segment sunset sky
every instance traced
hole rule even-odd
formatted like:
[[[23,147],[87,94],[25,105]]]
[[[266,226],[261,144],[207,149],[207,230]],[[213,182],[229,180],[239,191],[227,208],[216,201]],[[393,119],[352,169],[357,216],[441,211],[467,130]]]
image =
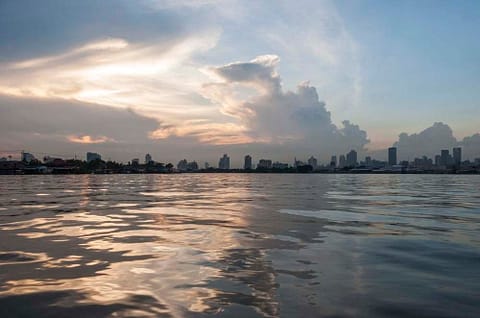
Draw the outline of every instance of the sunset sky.
[[[362,154],[373,153],[381,157],[383,149],[397,143],[400,149],[409,147],[408,157],[425,154],[430,155],[440,147],[463,146],[466,157],[480,157],[480,2],[476,1],[222,1],[211,0],[185,1],[173,0],[105,1],[1,0],[0,5],[0,153],[23,149],[32,152],[84,157],[85,151],[97,151],[107,158],[124,161],[151,153],[155,160],[176,162],[183,158],[216,164],[223,153],[229,153],[238,167],[244,155],[251,152],[256,160],[263,157],[291,162],[294,156],[302,158],[313,155],[323,160],[355,148]]]

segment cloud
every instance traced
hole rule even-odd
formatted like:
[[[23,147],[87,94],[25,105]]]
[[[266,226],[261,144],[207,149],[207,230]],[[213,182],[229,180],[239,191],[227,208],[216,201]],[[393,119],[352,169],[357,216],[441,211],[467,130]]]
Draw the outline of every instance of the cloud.
[[[463,155],[465,158],[469,158],[473,160],[475,158],[480,158],[480,133],[476,133],[471,136],[468,136],[463,139],[459,144],[463,149]]]
[[[143,116],[130,109],[121,109],[102,105],[54,99],[37,99],[0,96],[0,143],[4,149],[25,149],[33,151],[58,153],[80,151],[91,148],[117,152],[128,151],[133,151],[137,145],[151,143],[148,134],[163,125],[155,119]]]
[[[4,94],[22,97],[61,98],[120,107],[130,107],[134,105],[142,111],[160,111],[164,108],[170,109],[172,104],[179,106],[192,105],[191,94],[200,84],[203,76],[194,65],[187,62],[194,55],[209,49],[217,43],[218,31],[210,30],[202,34],[176,39],[165,43],[153,44],[131,43],[121,38],[108,38],[90,42],[57,54],[0,64],[0,94]]]
[[[416,157],[420,157],[425,155],[432,158],[436,155],[439,154],[442,149],[448,149],[451,153],[453,147],[463,147],[463,158],[473,159],[480,155],[480,134],[476,134],[466,137],[459,142],[455,136],[450,126],[441,122],[435,122],[432,126],[425,129],[418,133],[409,134],[405,133],[401,133],[398,140],[392,146],[397,147],[399,157],[404,160],[412,160]]]
[[[71,136],[67,136],[67,140],[68,140],[75,143],[86,144],[96,144],[108,142],[113,142],[114,140],[105,136],[91,137],[93,136],[85,135],[81,136],[69,135]]]
[[[240,125],[246,128],[245,134],[257,142],[268,142],[276,144],[301,143],[315,150],[322,148],[330,153],[343,152],[353,149],[362,150],[369,142],[366,132],[348,121],[343,121],[343,127],[339,128],[332,123],[331,116],[324,102],[320,101],[316,89],[307,82],[300,83],[295,92],[283,90],[281,82],[281,78],[277,71],[277,67],[280,60],[277,55],[262,55],[248,62],[236,62],[217,67],[210,67],[204,71],[217,81],[205,84],[203,92],[205,96],[220,106],[223,113],[239,120]]]

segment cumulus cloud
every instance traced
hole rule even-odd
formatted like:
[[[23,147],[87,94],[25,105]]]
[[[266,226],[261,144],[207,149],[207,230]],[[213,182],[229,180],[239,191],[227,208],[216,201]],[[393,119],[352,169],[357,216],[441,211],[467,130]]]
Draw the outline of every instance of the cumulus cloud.
[[[446,148],[451,152],[453,147],[463,147],[463,157],[472,159],[480,155],[480,134],[476,134],[466,137],[462,140],[459,141],[454,135],[450,126],[441,122],[435,122],[432,126],[425,129],[418,133],[409,134],[405,133],[401,133],[398,140],[392,146],[397,147],[400,158],[407,160],[425,155],[429,157],[433,157],[441,152],[439,151]]]
[[[282,86],[281,78],[277,71],[277,66],[280,59],[275,55],[264,55],[247,62],[238,62],[216,67],[211,67],[205,70],[215,81],[204,85],[203,95],[220,105],[223,113],[239,120],[240,124],[246,128],[245,134],[257,142],[268,142],[276,144],[300,143],[316,150],[323,149],[329,153],[344,152],[352,149],[363,150],[369,141],[366,132],[348,121],[344,121],[341,129],[332,123],[331,116],[324,102],[320,101],[316,89],[307,82],[300,83],[295,91],[285,91]]]

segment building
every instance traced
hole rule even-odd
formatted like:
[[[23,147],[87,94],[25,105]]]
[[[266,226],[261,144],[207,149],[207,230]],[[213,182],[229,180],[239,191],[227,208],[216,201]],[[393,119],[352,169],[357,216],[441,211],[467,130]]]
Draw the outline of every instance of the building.
[[[26,163],[30,163],[31,161],[35,160],[35,158],[33,154],[26,152],[22,151],[21,154],[21,161]]]
[[[252,168],[252,157],[250,155],[246,155],[244,158],[244,169],[247,170],[251,170]]]
[[[330,162],[330,166],[334,168],[337,166],[337,158],[334,154],[331,158]]]
[[[391,147],[389,148],[388,149],[388,165],[391,166],[397,165],[397,148],[395,147]]]
[[[89,152],[87,152],[86,155],[86,159],[87,163],[92,162],[90,161],[101,160],[101,155],[97,153]]]
[[[272,163],[272,168],[275,169],[288,169],[289,166],[288,163],[281,163],[277,161],[277,162]]]
[[[194,162],[188,162],[187,165],[187,171],[195,171],[199,170],[199,167],[196,161],[192,161]]]
[[[449,153],[449,150],[441,150],[440,159],[440,164],[441,166],[445,166],[449,165],[451,160],[450,159],[451,157]]]
[[[371,167],[372,165],[372,158],[370,156],[366,156],[365,160],[365,164],[367,167]]]
[[[349,167],[353,167],[357,166],[357,161],[358,163],[357,157],[357,153],[355,150],[351,150],[346,156],[346,165]]]
[[[317,159],[312,156],[308,159],[307,163],[308,161],[308,165],[313,166],[311,167],[315,170],[317,167],[317,163],[318,163]]]
[[[131,165],[134,166],[139,166],[140,162],[140,159],[136,158],[134,158],[133,160],[132,158]]]
[[[460,147],[457,147],[453,148],[453,162],[455,166],[460,166],[462,162],[462,149]]]
[[[340,155],[339,160],[339,168],[344,168],[346,165],[346,160],[344,155]]]
[[[150,154],[146,154],[145,157],[145,164],[151,164],[153,163],[152,156]]]
[[[272,160],[264,159],[260,159],[260,160],[257,166],[257,169],[271,169],[272,167]]]
[[[435,161],[435,166],[440,166],[441,164],[441,157],[440,155],[436,155],[434,159]]]
[[[184,160],[180,160],[177,164],[177,170],[182,171],[187,171],[188,167],[188,163],[186,159],[182,159]]]
[[[305,164],[305,163],[301,161],[296,159],[296,156],[294,159],[294,167],[296,168],[300,166],[304,166]]]
[[[218,167],[222,170],[229,170],[230,168],[230,156],[229,158],[227,154],[224,154],[222,158],[220,158]]]

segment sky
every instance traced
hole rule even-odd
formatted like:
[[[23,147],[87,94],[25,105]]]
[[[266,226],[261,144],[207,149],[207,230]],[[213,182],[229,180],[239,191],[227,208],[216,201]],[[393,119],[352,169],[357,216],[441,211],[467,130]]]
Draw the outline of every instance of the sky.
[[[0,155],[25,150],[34,153],[83,158],[86,151],[99,152],[105,158],[125,162],[150,152],[156,161],[175,163],[183,158],[216,165],[223,152],[230,154],[234,166],[241,166],[244,154],[252,154],[254,161],[265,158],[292,163],[294,157],[305,159],[312,155],[326,162],[330,157],[356,149],[361,156],[370,154],[382,159],[386,157],[385,147],[398,146],[400,160],[438,153],[440,148],[462,146],[467,160],[480,156],[480,40],[480,1],[264,1],[204,0],[192,1],[154,0],[122,1],[0,0]]]

